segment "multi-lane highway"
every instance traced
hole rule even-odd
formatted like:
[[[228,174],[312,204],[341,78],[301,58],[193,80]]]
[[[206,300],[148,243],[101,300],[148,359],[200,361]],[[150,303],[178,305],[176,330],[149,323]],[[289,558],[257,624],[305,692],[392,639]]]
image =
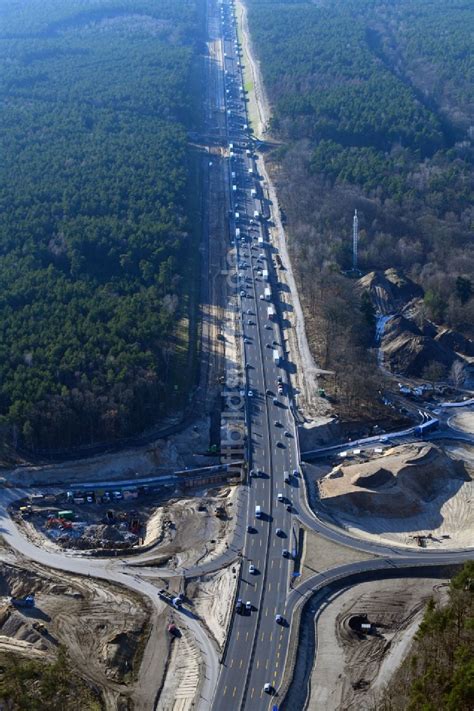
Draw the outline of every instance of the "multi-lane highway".
[[[218,13],[222,44],[224,91],[227,133],[230,235],[237,257],[236,288],[241,308],[241,334],[244,357],[249,470],[248,525],[245,535],[238,592],[238,610],[235,614],[214,702],[215,709],[262,708],[268,704],[269,696],[263,691],[266,683],[275,689],[279,686],[283,671],[288,628],[285,607],[293,565],[292,557],[294,549],[293,518],[298,496],[297,454],[293,418],[289,408],[289,389],[278,304],[278,274],[273,262],[274,247],[270,244],[265,221],[266,210],[248,126],[239,47],[232,8],[229,3],[218,4],[210,1],[209,13]],[[261,510],[260,518],[255,514],[258,506]]]
[[[234,291],[240,307],[240,331],[245,379],[244,393],[247,435],[248,482],[241,487],[235,509],[236,523],[228,549],[216,559],[185,569],[160,569],[160,577],[192,577],[209,573],[240,558],[241,569],[234,609],[219,673],[216,646],[199,619],[185,610],[175,612],[195,636],[203,653],[203,680],[197,702],[198,709],[224,711],[265,710],[280,702],[293,613],[315,590],[332,583],[377,571],[408,571],[418,567],[459,563],[473,556],[471,551],[427,551],[406,549],[358,539],[316,517],[306,499],[306,491],[299,467],[300,451],[291,406],[291,389],[283,338],[278,271],[274,262],[276,251],[269,238],[267,206],[264,201],[258,167],[249,133],[239,49],[231,0],[208,0],[208,32],[212,54],[210,58],[207,123],[210,134],[216,131],[225,152],[229,227],[229,251],[236,255]],[[108,559],[83,558],[78,554],[45,551],[26,539],[9,515],[8,505],[26,493],[4,488],[0,503],[3,534],[10,546],[26,557],[53,568],[114,581],[147,596],[158,613],[163,605],[150,578],[156,577],[156,568],[146,568],[152,553],[138,554],[133,560],[116,557]],[[296,529],[300,522],[329,540],[379,556],[370,560],[353,563],[317,574],[294,589],[289,584],[295,567]],[[141,678],[154,679],[157,654],[153,638],[147,644]],[[155,708],[155,689],[143,708]]]
[[[306,501],[304,485],[299,472],[299,453],[294,421],[290,408],[290,382],[285,366],[283,322],[280,309],[278,271],[274,262],[275,248],[270,242],[266,221],[267,207],[264,203],[257,161],[253,151],[248,124],[240,51],[233,5],[230,0],[208,0],[208,14],[213,28],[219,27],[223,80],[215,86],[223,90],[228,168],[230,246],[236,250],[236,291],[240,302],[241,330],[246,378],[246,416],[248,439],[249,486],[247,501],[247,526],[242,545],[242,564],[235,609],[213,704],[213,709],[268,709],[276,703],[283,677],[291,622],[295,606],[315,589],[333,580],[374,569],[410,568],[419,565],[440,564],[466,559],[471,555],[463,551],[420,556],[418,552],[408,556],[406,550],[355,539],[343,531],[315,518]],[[295,526],[297,519],[327,538],[384,557],[375,561],[355,563],[308,580],[297,592],[290,589],[296,546]],[[217,113],[220,109],[220,99],[212,101]],[[258,506],[261,511],[260,517],[255,514]]]

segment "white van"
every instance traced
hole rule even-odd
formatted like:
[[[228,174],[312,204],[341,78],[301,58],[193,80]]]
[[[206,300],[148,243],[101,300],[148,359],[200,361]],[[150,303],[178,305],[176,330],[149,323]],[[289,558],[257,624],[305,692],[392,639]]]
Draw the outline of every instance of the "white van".
[[[260,504],[255,507],[255,517],[257,518],[261,518],[262,516],[262,512]]]

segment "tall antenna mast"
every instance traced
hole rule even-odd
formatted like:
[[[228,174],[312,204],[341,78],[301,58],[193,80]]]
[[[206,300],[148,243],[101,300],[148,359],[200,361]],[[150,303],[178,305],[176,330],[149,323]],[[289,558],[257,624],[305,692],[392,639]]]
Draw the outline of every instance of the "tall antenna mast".
[[[353,220],[353,270],[356,271],[357,269],[358,253],[357,255],[358,249],[358,239],[359,235],[358,228],[358,220],[357,209],[355,209]]]

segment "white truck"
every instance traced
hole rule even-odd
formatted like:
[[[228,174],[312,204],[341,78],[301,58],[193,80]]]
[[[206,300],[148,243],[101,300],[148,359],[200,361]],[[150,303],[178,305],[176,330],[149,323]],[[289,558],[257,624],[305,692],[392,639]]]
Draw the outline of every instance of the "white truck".
[[[264,242],[263,236],[259,235],[258,240],[258,244],[263,246]]]
[[[251,197],[255,198],[257,196],[257,192],[255,188],[252,188],[251,191]]]
[[[266,286],[264,290],[264,296],[266,301],[270,301],[271,299],[271,290],[269,286]]]
[[[280,349],[276,348],[274,349],[273,350],[273,360],[275,365],[279,366],[281,362],[281,358]]]
[[[260,504],[255,507],[255,517],[257,518],[261,518],[262,516],[262,512]]]
[[[262,272],[263,279],[268,282],[269,278],[269,274],[267,269],[263,269]]]
[[[270,320],[274,320],[275,316],[275,309],[273,305],[269,305],[267,308],[267,318]]]

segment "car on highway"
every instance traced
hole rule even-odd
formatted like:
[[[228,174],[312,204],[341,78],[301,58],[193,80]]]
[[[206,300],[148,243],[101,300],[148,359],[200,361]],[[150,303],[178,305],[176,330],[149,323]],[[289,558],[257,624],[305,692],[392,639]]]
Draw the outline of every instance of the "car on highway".
[[[253,321],[254,320],[249,319],[247,322],[248,325],[250,326],[255,325]]]
[[[278,502],[283,502],[284,498],[284,496],[280,491],[277,495],[277,498]]]
[[[257,476],[257,473],[255,469],[251,469],[249,472],[249,477],[252,478]]]
[[[277,427],[282,427],[282,425],[280,421],[276,420],[274,422],[274,426]]]
[[[284,436],[288,438],[292,438],[292,434],[288,431],[285,431]]]
[[[249,524],[247,527],[247,532],[249,533],[253,533],[255,532],[255,528],[253,526]]]
[[[269,683],[265,683],[264,686],[264,692],[269,694],[273,694],[273,688],[271,684]]]
[[[244,337],[244,344],[251,344],[251,342],[252,342],[250,338],[246,337]]]
[[[243,604],[242,599],[238,598],[236,604],[236,611],[237,613],[241,613],[243,608]]]
[[[284,622],[284,619],[282,615],[278,614],[277,614],[275,618],[276,623],[281,624],[285,623]]]
[[[300,476],[299,475],[299,473],[297,469],[294,469],[293,471],[293,475],[296,477]]]
[[[282,554],[282,556],[286,558],[290,558],[290,554],[288,550],[287,549],[283,549]]]
[[[249,601],[248,600],[245,604],[245,609],[249,611],[253,610],[252,609],[252,603]]]
[[[247,395],[249,397],[253,397],[254,393],[252,390],[248,390]]]
[[[266,389],[266,395],[268,396],[272,396],[274,395],[273,391],[269,390],[271,389]]]
[[[265,323],[265,329],[270,330],[272,330],[272,325],[267,323],[266,325]]]
[[[254,574],[256,573],[256,569],[254,565],[252,564],[250,564],[249,567],[249,574]]]
[[[278,441],[276,445],[278,448],[283,449],[285,448],[285,444],[283,442],[279,441]]]
[[[292,510],[292,507],[290,503],[289,502],[286,506],[286,510],[289,512],[293,511]]]
[[[283,534],[283,530],[280,528],[276,528],[276,532],[275,530],[276,535],[281,537]]]
[[[278,400],[275,396],[273,399],[273,403],[274,405],[278,405]]]
[[[264,300],[264,295],[262,294],[260,294],[259,297],[260,300]]]

